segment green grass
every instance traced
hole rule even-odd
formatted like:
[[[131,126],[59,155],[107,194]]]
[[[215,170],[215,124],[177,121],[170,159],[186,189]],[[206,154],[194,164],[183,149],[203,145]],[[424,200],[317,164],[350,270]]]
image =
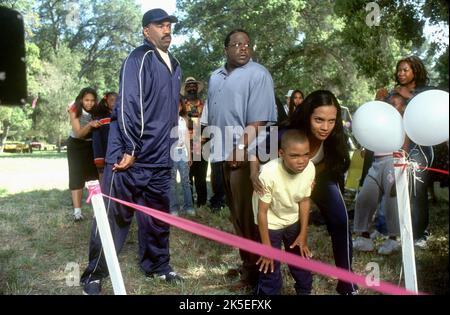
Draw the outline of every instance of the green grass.
[[[86,219],[78,224],[72,221],[72,211],[69,191],[64,187],[47,190],[37,190],[14,193],[9,192],[7,187],[0,187],[0,237],[2,241],[0,247],[0,294],[81,294],[81,287],[72,287],[65,285],[68,274],[65,270],[68,263],[78,263],[82,274],[87,262],[89,233],[92,220],[91,206],[84,204],[83,209]],[[149,294],[157,295],[176,294],[243,294],[248,292],[233,290],[232,285],[239,279],[226,277],[226,273],[229,268],[238,266],[240,261],[238,250],[188,233],[175,228],[171,228],[171,264],[186,280],[182,286],[172,286],[155,279],[147,279],[139,269],[137,252],[138,248],[136,224],[133,223],[124,248],[119,258],[127,293],[140,295]],[[430,226],[432,234],[429,241],[429,250],[416,250],[419,290],[434,294],[448,294],[448,190],[437,189],[441,201],[431,206],[430,215]],[[386,257],[373,253],[363,253],[355,252],[353,262],[355,271],[364,274],[366,265],[370,262],[379,263],[382,280],[397,284],[400,279],[401,253]],[[324,226],[310,225],[309,244],[315,259],[328,263],[333,264],[330,238]],[[229,232],[233,232],[228,209],[223,209],[219,214],[213,214],[204,206],[192,220]],[[335,294],[336,280],[327,278],[320,275],[314,275],[313,294]],[[285,282],[282,294],[294,294],[293,282],[285,265],[283,271]],[[34,165],[27,166],[17,159],[0,160],[0,176],[5,165],[21,164],[26,171],[30,171]],[[114,294],[108,279],[104,285],[103,294]],[[365,289],[361,289],[361,294],[378,294]],[[53,159],[48,159],[48,169],[52,171]]]

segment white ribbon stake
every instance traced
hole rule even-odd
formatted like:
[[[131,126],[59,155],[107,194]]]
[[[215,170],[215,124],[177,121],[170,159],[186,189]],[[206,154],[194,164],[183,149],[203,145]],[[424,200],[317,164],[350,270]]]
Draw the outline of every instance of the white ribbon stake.
[[[395,167],[395,178],[397,198],[398,210],[402,249],[402,258],[405,275],[405,285],[406,289],[417,293],[418,291],[417,278],[415,260],[414,244],[412,227],[410,203],[408,184],[408,167],[399,166]],[[403,151],[401,151],[402,157],[398,158],[394,158],[395,164],[403,165],[407,163]]]
[[[101,194],[100,186],[98,180],[86,182],[90,191],[93,190],[95,191],[91,197],[93,209],[97,224],[103,249],[105,256],[115,296],[116,295],[126,295],[126,292],[114,244],[109,223],[103,198]]]

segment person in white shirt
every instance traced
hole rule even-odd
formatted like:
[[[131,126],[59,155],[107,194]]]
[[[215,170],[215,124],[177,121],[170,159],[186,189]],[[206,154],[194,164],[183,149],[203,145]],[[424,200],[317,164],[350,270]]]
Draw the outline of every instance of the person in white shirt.
[[[307,136],[301,131],[292,128],[284,133],[281,140],[280,157],[262,166],[259,178],[262,184],[264,191],[263,195],[253,194],[253,208],[255,216],[255,222],[258,226],[260,239],[263,244],[281,249],[283,242],[286,251],[308,258],[312,256],[307,244],[307,231],[310,207],[310,197],[315,175],[315,166],[309,159],[309,142]],[[280,262],[261,256],[257,262],[260,272],[255,294],[261,295],[274,295],[279,294],[283,283],[280,268]],[[309,271],[289,266],[291,274],[295,281],[295,289],[298,294],[310,294],[312,286],[312,275]]]
[[[187,114],[185,105],[180,102],[179,107],[178,139],[177,143],[172,147],[171,156],[174,163],[172,169],[170,191],[170,213],[177,216],[180,210],[190,215],[195,215],[195,210],[193,207],[192,191],[191,190],[189,178],[189,170],[192,163],[190,154],[189,153],[189,146],[190,142],[189,137],[189,132],[187,126]],[[180,178],[181,180],[180,185],[183,191],[184,203],[180,209],[177,194],[177,170],[180,174]]]

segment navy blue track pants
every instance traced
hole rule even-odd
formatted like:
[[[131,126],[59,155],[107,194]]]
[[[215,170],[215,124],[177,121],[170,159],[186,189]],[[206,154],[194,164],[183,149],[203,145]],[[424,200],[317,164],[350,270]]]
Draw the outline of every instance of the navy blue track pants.
[[[316,184],[312,193],[311,198],[319,208],[325,220],[328,231],[331,237],[333,252],[336,266],[347,270],[351,272],[352,256],[352,242],[348,219],[347,209],[339,187],[337,183],[319,175],[316,179]],[[336,289],[339,294],[349,294],[357,290],[356,285],[347,282],[339,281]],[[314,250],[312,243],[311,245],[312,250]]]
[[[145,168],[133,167],[123,172],[112,172],[112,165],[108,164],[105,169],[102,185],[102,192],[110,196],[126,201],[160,210],[169,213],[169,200],[171,168]],[[166,274],[172,270],[169,264],[169,225],[136,210],[136,216],[138,227],[139,259],[141,269],[148,275],[158,274],[159,275]],[[104,199],[111,230],[117,253],[121,251],[126,239],[135,211],[128,207],[105,198]],[[82,284],[108,276],[108,271],[102,248],[100,237],[95,219],[92,226],[89,248],[89,263],[81,278]]]

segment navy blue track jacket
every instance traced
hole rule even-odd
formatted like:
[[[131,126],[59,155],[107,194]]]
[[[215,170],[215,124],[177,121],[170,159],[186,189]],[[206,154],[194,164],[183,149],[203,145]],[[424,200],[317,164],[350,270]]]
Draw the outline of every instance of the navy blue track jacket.
[[[111,121],[106,162],[112,164],[120,161],[124,153],[137,157],[134,166],[148,168],[163,167],[172,167],[172,161],[170,157],[170,148],[177,139],[170,137],[171,130],[178,125],[178,106],[182,72],[178,62],[171,54],[172,74],[156,49],[149,41],[145,40],[143,45],[133,50],[123,63],[120,73],[119,86],[119,91],[114,108]]]

